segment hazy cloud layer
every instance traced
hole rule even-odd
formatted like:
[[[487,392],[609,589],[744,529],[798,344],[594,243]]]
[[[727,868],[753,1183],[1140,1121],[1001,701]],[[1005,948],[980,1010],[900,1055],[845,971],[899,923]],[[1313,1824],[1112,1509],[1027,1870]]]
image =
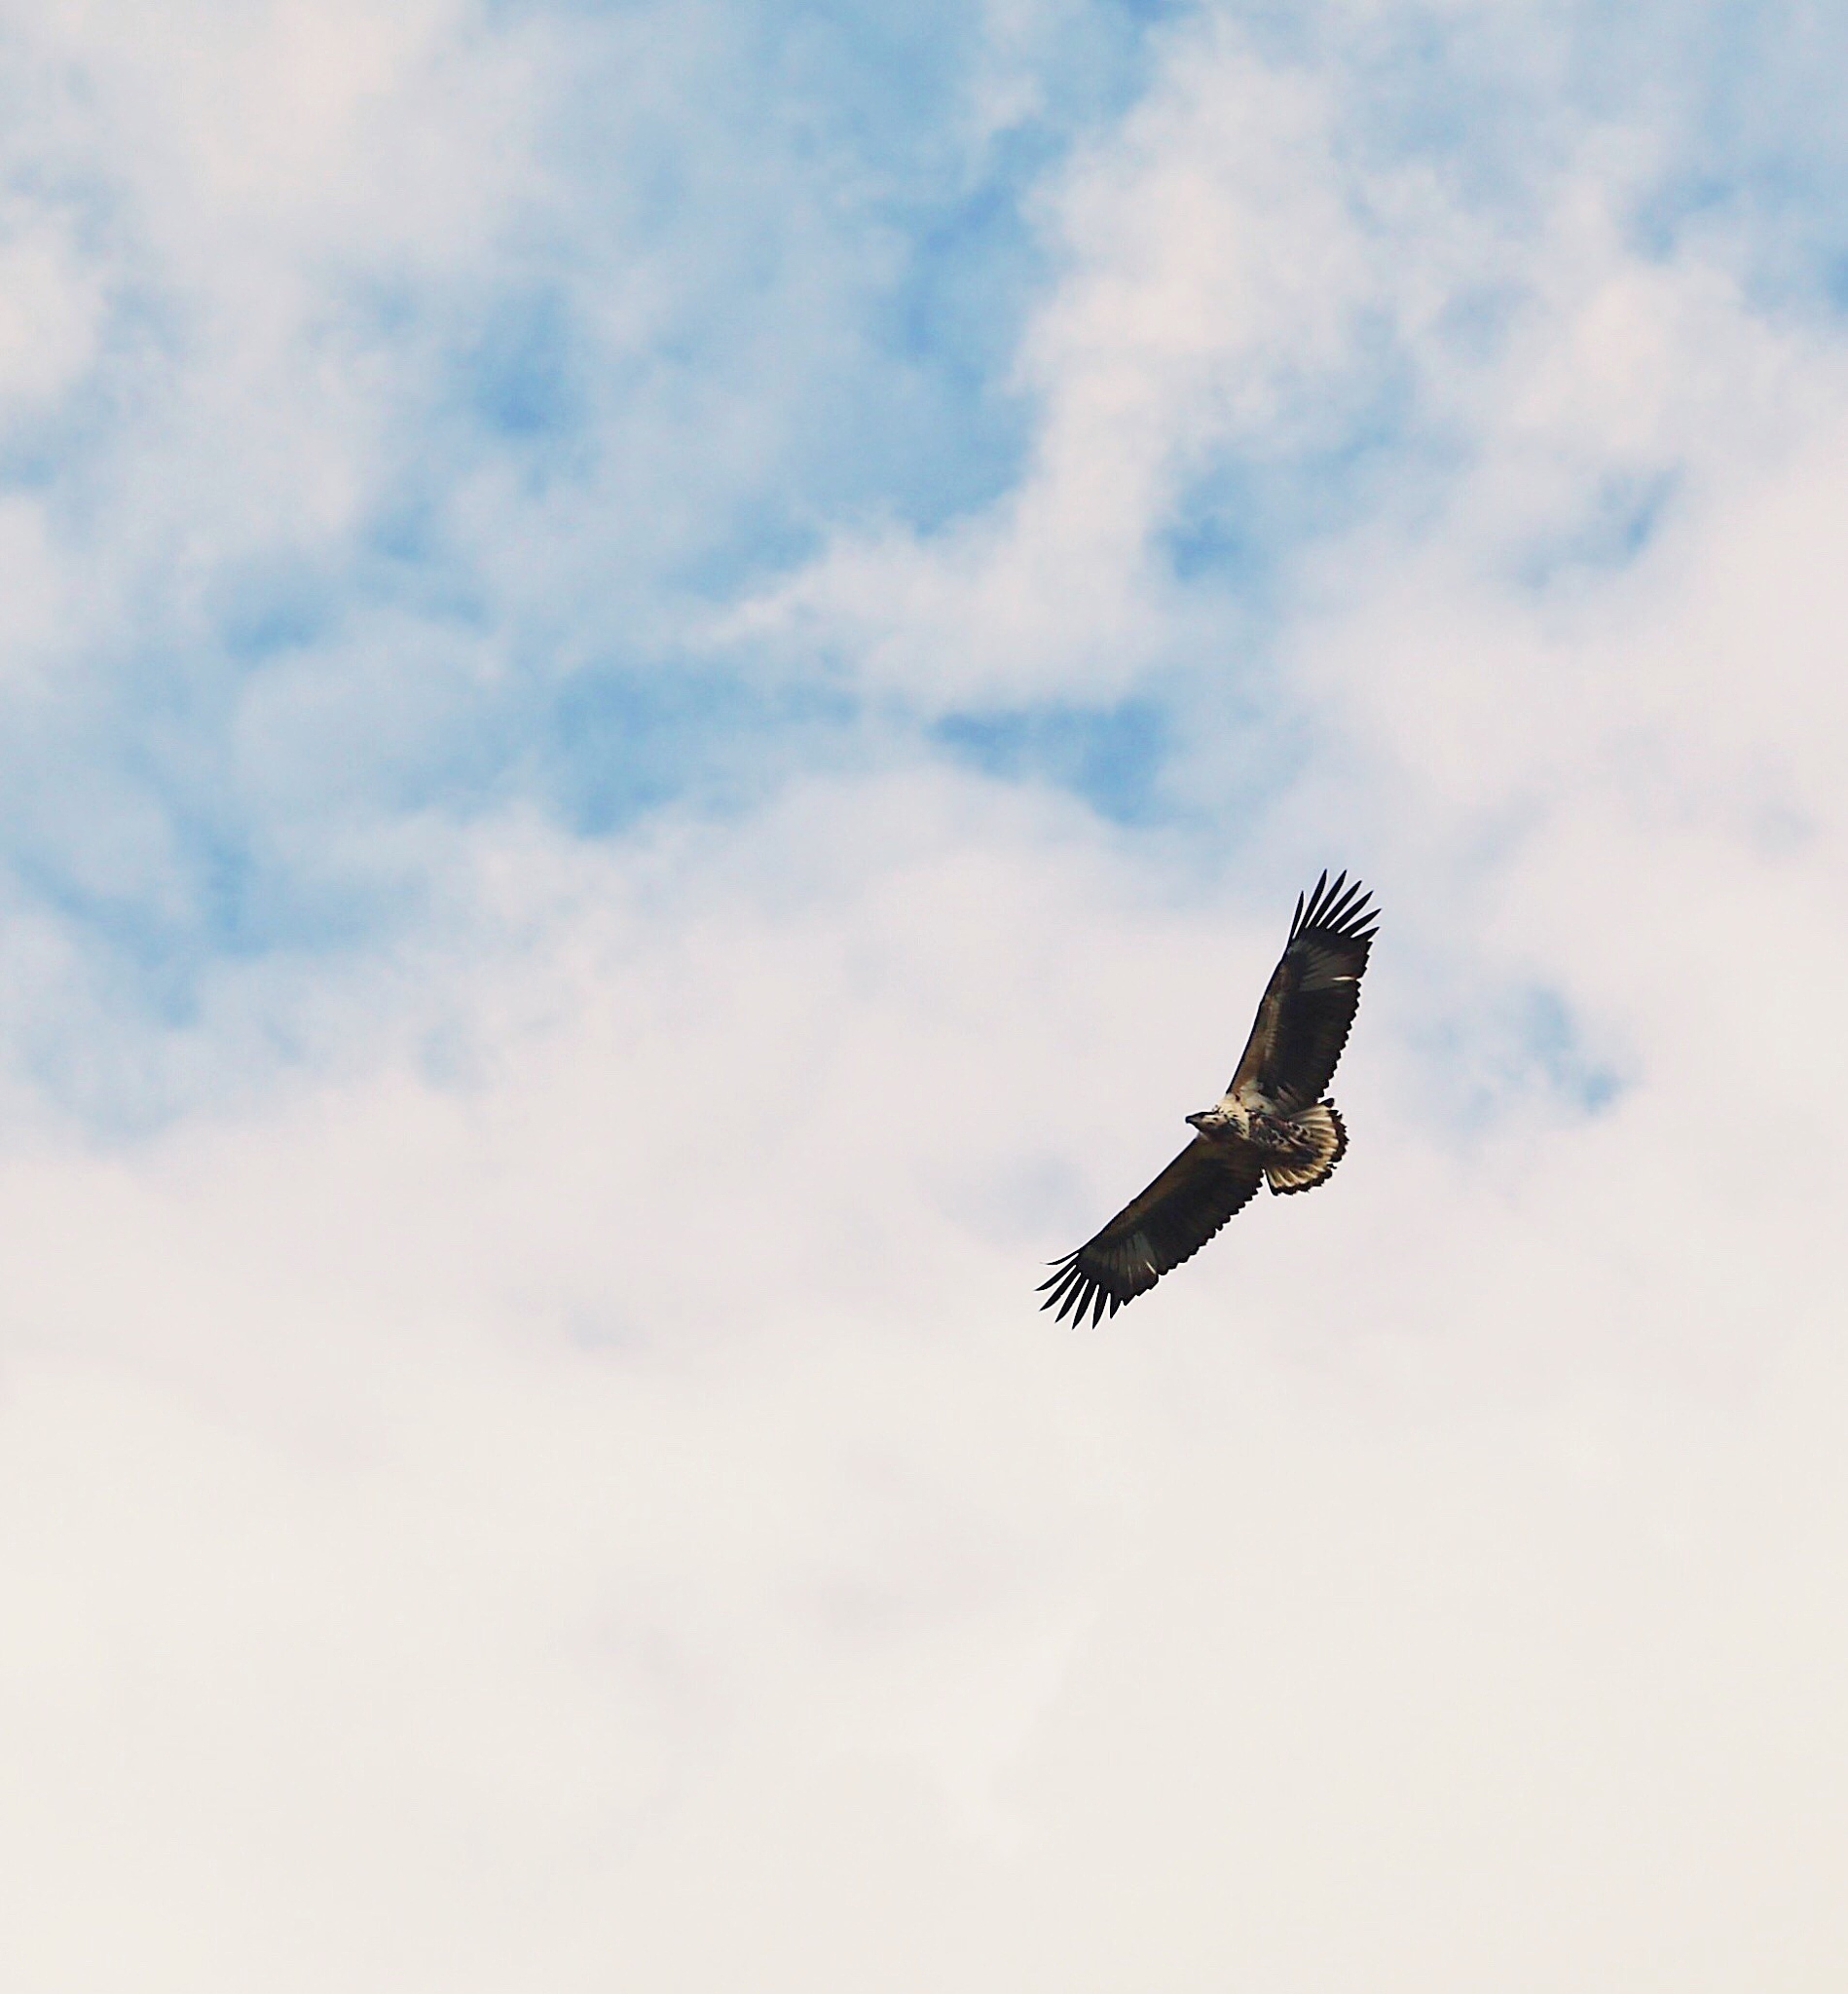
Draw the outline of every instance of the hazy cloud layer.
[[[1333,5],[1290,14],[1013,4],[952,11],[375,8],[73,6],[11,18],[0,234],[0,942],[5,971],[0,1497],[7,1984],[37,1990],[820,1988],[1825,1990],[1843,1976],[1848,1378],[1832,1272],[1844,1161],[1841,562],[1848,408],[1834,38],[1807,14]],[[1050,1327],[1031,1284],[1162,1163],[1229,1070],[1296,893],[1325,862],[1364,870],[1386,919],[1340,1094],[1355,1146],[1326,1193],[1254,1206],[1207,1254],[1094,1334]]]

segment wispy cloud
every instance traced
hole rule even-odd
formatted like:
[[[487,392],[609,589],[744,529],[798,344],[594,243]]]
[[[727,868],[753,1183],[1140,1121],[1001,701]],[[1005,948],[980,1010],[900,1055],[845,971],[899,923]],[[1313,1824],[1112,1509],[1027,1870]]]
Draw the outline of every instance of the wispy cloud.
[[[0,1660],[18,1911],[0,1932],[9,1984],[126,1988],[1067,1987],[1783,1987],[1840,1959],[1842,1476],[1832,1224],[1843,1175],[1840,562],[1845,371],[1836,30],[1804,10],[1019,4],[919,10],[342,5],[65,8],[12,18],[0,159],[0,1578],[18,1634]],[[1033,1313],[1032,1274],[1145,1181],[1229,1069],[1295,892],[1328,861],[1365,869],[1387,918],[1340,1093],[1355,1145],[1327,1193],[1260,1206],[1108,1332],[1075,1339]]]

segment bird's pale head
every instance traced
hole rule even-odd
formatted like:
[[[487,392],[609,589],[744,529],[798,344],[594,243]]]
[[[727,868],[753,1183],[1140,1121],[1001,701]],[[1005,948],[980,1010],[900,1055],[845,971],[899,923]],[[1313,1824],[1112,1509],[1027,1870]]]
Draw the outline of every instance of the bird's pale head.
[[[1238,1104],[1222,1101],[1209,1108],[1187,1116],[1185,1121],[1201,1133],[1210,1136],[1236,1135],[1242,1136],[1248,1133],[1248,1116]]]

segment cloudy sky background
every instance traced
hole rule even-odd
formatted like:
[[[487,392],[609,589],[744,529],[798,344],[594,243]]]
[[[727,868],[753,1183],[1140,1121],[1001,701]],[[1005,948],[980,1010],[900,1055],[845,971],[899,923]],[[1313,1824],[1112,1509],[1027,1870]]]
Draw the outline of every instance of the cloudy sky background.
[[[30,1994],[707,1990],[1825,1994],[1848,1976],[1848,1477],[1841,1310],[1848,440],[1848,24],[1789,4],[832,5],[68,0],[3,10],[0,225],[0,1970]],[[1052,1327],[1032,1284],[1164,1161],[1229,1070],[1297,891],[1325,864],[1364,871],[1386,914],[1340,1096],[1355,1146],[1326,1193],[1254,1206],[1207,1255],[1096,1333]]]

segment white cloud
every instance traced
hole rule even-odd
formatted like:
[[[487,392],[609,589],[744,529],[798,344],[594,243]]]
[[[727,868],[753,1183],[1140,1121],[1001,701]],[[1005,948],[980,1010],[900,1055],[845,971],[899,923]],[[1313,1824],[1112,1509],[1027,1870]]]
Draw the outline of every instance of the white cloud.
[[[1056,240],[1068,274],[1029,327],[1018,364],[1021,384],[1044,407],[1029,473],[999,508],[932,535],[844,530],[815,567],[779,584],[736,618],[737,634],[842,648],[867,679],[931,702],[1078,694],[1108,697],[1176,646],[1176,629],[1197,637],[1148,544],[1174,503],[1176,481],[1208,450],[1246,440],[1285,448],[1316,421],[1306,405],[1349,361],[1356,315],[1372,298],[1375,275],[1334,151],[1329,93],[1312,80],[1268,71],[1210,21],[1174,36],[1158,87],[1110,138],[1082,157],[1044,205],[1043,225]]]
[[[93,277],[54,218],[16,202],[12,227],[6,229],[0,259],[0,396],[32,398],[56,394],[78,378],[93,356],[99,305]]]
[[[71,972],[74,926],[16,885],[7,926],[8,1122],[0,1159],[0,1779],[14,1885],[0,1968],[28,1989],[1484,1988],[1833,1985],[1848,1952],[1837,1885],[1848,1624],[1830,1576],[1848,1551],[1832,1224],[1844,1186],[1838,518],[1845,412],[1837,330],[1772,314],[1713,235],[1645,252],[1624,220],[1661,134],[1566,122],[1522,198],[1499,209],[1416,158],[1362,147],[1329,64],[1287,67],[1184,23],[1146,99],[1046,189],[1065,271],[1025,336],[1019,371],[1042,404],[1019,486],[936,534],[835,529],[815,565],[758,601],[755,629],[844,656],[862,681],[924,708],[1117,694],[1224,635],[1232,593],[1152,551],[1217,462],[1309,455],[1349,439],[1389,348],[1413,413],[1367,502],[1288,550],[1261,670],[1294,735],[1224,722],[1226,675],[1197,666],[1173,704],[1172,794],[1209,819],[1128,836],[1072,799],[890,764],[810,776],[744,812],[576,841],[514,806],[393,811],[343,771],[444,739],[445,686],[494,683],[524,611],[441,618],[342,601],[219,728],[148,699],[177,739],[190,807],[221,748],[266,836],[382,881],[419,884],[388,947],[206,954],[164,1038],[125,1032],[107,983]],[[469,72],[470,18],[227,15],[200,51],[127,12],[55,17],[93,50],[120,31],[123,98],[166,92],[200,125],[153,148],[149,262],[192,275],[185,393],[121,443],[128,603],[163,548],[193,548],[164,629],[224,580],[223,549],[335,536],[375,497],[410,388],[320,317],[322,256],[427,257],[492,295],[460,222],[471,189],[508,227],[541,156],[564,179],[548,213],[595,206],[557,154],[524,152],[556,25]],[[1084,1335],[1032,1309],[1032,1273],[1122,1200],[1228,1071],[1290,894],[1326,858],[1360,865],[1386,910],[1362,1019],[1338,1084],[1354,1147],[1314,1200],[1264,1201],[1150,1299]],[[461,572],[584,646],[590,626],[541,609],[581,585],[620,511],[470,462]],[[183,927],[201,888],[170,819],[139,795],[97,802],[74,776],[46,821],[67,889]],[[132,276],[45,278],[71,325],[70,370],[18,363],[48,406],[119,335]],[[655,352],[648,298],[730,295],[695,244],[601,293],[639,352]],[[158,1095],[154,1133],[112,1135],[47,1103],[43,1022],[103,1098]],[[1031,97],[1011,54],[1042,30],[998,9],[972,102],[982,144]],[[749,450],[808,403],[775,372],[683,366],[674,391],[710,408],[749,402],[739,382],[775,381]],[[696,512],[662,425],[624,477]],[[0,553],[53,568],[37,499],[0,512]],[[1292,754],[1301,771],[1239,822],[1231,771]],[[853,287],[798,216],[792,290]],[[48,644],[61,586],[15,598],[14,640]],[[624,585],[684,634],[654,568]],[[153,467],[193,465],[166,516]],[[403,204],[367,201],[368,175],[403,176]]]
[[[1653,1068],[1595,1124],[1518,1104],[1470,1155],[1400,1107],[1422,1077],[1394,920],[1342,1089],[1357,1145],[1324,1200],[1260,1205],[1184,1275],[1102,1332],[1076,1336],[1030,1311],[1030,1272],[1160,1161],[1227,1060],[1277,927],[1215,892],[1151,909],[1136,875],[1078,816],[964,785],[818,789],[737,843],[711,831],[599,859],[507,825],[482,833],[498,921],[425,968],[423,1021],[349,1079],[111,1156],[42,1136],[8,1164],[7,1589],[30,1629],[5,1669],[22,1906],[4,1939],[20,1984],[169,1985],[599,1985],[616,1966],[672,1986],[993,1983],[1123,1988],[1156,1956],[1172,1985],[1317,1986],[1354,1972],[1408,1989],[1567,1975],[1616,1989],[1667,1957],[1681,1985],[1730,1989],[1837,1956],[1843,1937],[1826,1857],[1840,1824],[1839,1618],[1823,1584],[1846,1525],[1830,1437],[1844,1381],[1818,1259],[1839,1180],[1800,1116],[1801,1165],[1766,1185],[1741,1173],[1679,1073]],[[1636,1025],[1707,1015],[1685,982],[1639,995]]]

